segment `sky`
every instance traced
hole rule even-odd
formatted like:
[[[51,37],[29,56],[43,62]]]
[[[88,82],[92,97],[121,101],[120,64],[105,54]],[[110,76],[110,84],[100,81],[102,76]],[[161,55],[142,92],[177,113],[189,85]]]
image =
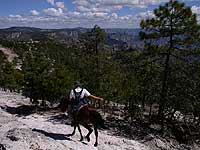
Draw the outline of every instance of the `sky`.
[[[33,27],[54,29],[57,28],[70,28],[83,27],[90,28],[97,24],[98,25],[103,28],[138,28],[141,20],[144,19],[153,17],[153,10],[159,6],[165,4],[169,0],[1,0],[0,9],[0,28],[6,28],[14,26],[18,26]],[[193,12],[197,14],[198,20],[200,20],[200,0],[178,0],[181,2],[185,2],[187,6],[190,6]]]

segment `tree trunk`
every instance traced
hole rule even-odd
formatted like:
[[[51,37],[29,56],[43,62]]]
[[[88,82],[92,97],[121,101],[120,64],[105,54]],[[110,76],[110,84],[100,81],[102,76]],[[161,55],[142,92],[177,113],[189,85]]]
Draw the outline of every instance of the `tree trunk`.
[[[151,121],[152,111],[152,107],[153,103],[150,104],[149,117],[150,122]]]
[[[160,99],[159,110],[158,114],[159,118],[163,119],[163,115],[164,115],[163,113],[165,105],[166,98],[167,92],[168,87],[167,89],[168,74],[169,72],[169,66],[170,54],[169,52],[165,61],[165,66],[163,79],[162,83],[162,87]]]
[[[145,109],[145,102],[146,94],[144,94],[142,100],[142,110],[144,113]]]
[[[170,19],[170,35],[169,44],[170,44],[169,48],[167,52],[167,56],[165,62],[164,74],[162,84],[162,88],[160,98],[159,110],[158,115],[161,120],[162,124],[163,122],[164,116],[163,112],[165,107],[165,103],[167,99],[166,99],[168,87],[167,82],[168,82],[169,74],[169,64],[171,53],[172,48],[173,50],[173,27],[172,16]]]

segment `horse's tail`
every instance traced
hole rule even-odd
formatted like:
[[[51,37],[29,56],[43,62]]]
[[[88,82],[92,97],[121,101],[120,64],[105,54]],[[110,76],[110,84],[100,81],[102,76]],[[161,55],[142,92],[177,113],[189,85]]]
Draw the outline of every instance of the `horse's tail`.
[[[97,127],[97,128],[102,129],[109,129],[109,128],[105,126],[105,121],[100,114],[100,113],[93,109],[90,109],[91,114],[94,125],[98,126]]]

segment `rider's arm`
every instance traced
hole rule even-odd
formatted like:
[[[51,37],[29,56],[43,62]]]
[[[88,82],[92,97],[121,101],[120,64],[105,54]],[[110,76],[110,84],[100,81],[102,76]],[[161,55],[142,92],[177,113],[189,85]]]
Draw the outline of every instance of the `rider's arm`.
[[[102,100],[104,99],[93,95],[89,95],[88,98],[90,98],[92,100]]]
[[[98,97],[91,94],[85,89],[84,90],[84,96],[92,100],[103,100],[103,98]]]

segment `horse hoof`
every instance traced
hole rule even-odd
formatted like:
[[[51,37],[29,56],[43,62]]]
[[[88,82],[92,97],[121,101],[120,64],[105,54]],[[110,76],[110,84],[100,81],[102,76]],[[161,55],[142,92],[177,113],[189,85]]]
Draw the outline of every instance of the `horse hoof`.
[[[86,138],[89,143],[90,141],[90,139],[87,135]]]
[[[95,143],[94,146],[97,147],[98,143]]]

